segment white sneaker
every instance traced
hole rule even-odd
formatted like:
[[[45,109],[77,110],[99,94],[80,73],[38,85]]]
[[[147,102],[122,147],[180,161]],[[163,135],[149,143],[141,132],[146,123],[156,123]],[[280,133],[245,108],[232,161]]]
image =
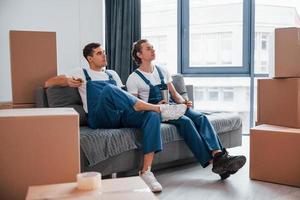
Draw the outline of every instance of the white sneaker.
[[[157,180],[154,175],[150,170],[150,167],[149,169],[142,174],[141,172],[140,176],[143,180],[148,186],[151,190],[151,191],[155,193],[156,192],[160,192],[162,191],[162,187],[160,183]]]
[[[185,104],[176,104],[172,105],[166,104],[161,104],[160,107],[162,119],[162,121],[174,120],[179,118],[185,114],[187,107]]]

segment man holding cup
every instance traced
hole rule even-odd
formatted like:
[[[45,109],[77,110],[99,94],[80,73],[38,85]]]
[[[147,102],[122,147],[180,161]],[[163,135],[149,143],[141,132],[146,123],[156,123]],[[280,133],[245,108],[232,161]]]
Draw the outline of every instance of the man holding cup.
[[[167,123],[173,124],[179,129],[179,133],[202,166],[205,167],[212,163],[213,165],[212,171],[220,175],[221,179],[226,179],[232,174],[236,173],[246,162],[246,156],[230,156],[226,150],[222,145],[213,127],[206,116],[202,113],[192,109],[192,102],[182,97],[176,90],[172,82],[171,77],[167,70],[164,68],[153,65],[152,62],[155,58],[155,51],[152,45],[147,40],[143,39],[138,41],[133,44],[132,53],[132,57],[139,66],[129,77],[126,84],[128,92],[149,103],[156,104],[160,104],[167,103],[180,105],[185,104],[188,108],[183,116],[176,120],[167,120]],[[171,94],[171,98],[168,97],[169,93]]]

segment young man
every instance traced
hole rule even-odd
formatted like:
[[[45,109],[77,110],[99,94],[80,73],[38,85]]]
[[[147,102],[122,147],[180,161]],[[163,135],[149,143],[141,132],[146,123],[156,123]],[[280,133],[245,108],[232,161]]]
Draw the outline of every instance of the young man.
[[[144,157],[143,166],[140,176],[149,186],[153,192],[158,192],[162,191],[162,187],[157,181],[150,169],[153,159],[155,153],[161,151],[162,147],[160,129],[160,124],[162,119],[171,117],[178,118],[183,115],[186,109],[186,105],[174,106],[153,105],[142,101],[121,89],[123,85],[117,73],[112,70],[105,70],[107,62],[105,53],[100,44],[96,43],[90,43],[84,47],[83,54],[89,64],[89,69],[82,68],[75,71],[68,76],[64,75],[59,76],[49,79],[45,84],[46,87],[57,86],[55,85],[63,86],[78,87],[83,104],[84,109],[88,114],[88,125],[92,128],[113,128],[128,127],[141,128],[143,136],[142,141]]]
[[[169,90],[172,97],[175,102],[174,103],[180,104],[185,103],[188,108],[185,115],[175,120],[170,120],[167,122],[173,124],[179,128],[182,137],[201,165],[205,167],[212,163],[213,165],[212,171],[220,175],[221,179],[227,179],[230,175],[235,173],[245,164],[246,160],[245,156],[229,156],[227,152],[223,147],[213,127],[205,115],[200,112],[196,111],[191,108],[192,102],[184,99],[175,89],[171,81],[171,77],[166,69],[153,65],[152,62],[155,58],[155,51],[150,43],[146,40],[140,40],[133,44],[132,55],[133,59],[139,66],[139,68],[129,76],[126,84],[128,92],[140,98],[146,102],[154,104],[169,103],[163,100],[160,92],[161,88],[166,88]]]

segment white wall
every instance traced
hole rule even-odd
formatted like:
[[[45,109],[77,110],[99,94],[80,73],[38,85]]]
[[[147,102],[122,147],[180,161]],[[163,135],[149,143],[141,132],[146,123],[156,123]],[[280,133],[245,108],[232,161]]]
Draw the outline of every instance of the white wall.
[[[103,0],[0,0],[0,85],[0,102],[12,101],[11,82],[10,60],[9,39],[9,30],[15,30],[38,31],[51,31],[56,32],[57,44],[57,59],[58,73],[62,74],[74,68],[85,65],[87,64],[82,55],[82,48],[89,42],[98,42],[103,43],[104,39],[104,13],[103,15],[104,5]]]

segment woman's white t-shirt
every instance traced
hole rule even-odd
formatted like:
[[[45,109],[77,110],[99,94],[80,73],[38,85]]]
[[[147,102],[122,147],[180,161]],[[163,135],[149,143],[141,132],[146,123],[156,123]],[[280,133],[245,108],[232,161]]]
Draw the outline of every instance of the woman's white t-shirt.
[[[149,96],[150,88],[145,82],[137,73],[133,72],[128,78],[126,84],[127,91],[132,94],[137,95],[138,95],[139,98],[146,102],[148,102]],[[138,69],[145,77],[147,79],[148,79],[153,86],[160,84],[161,84],[161,80],[160,79],[159,74],[156,67],[154,67],[154,69],[152,73],[150,73],[144,72]],[[161,67],[159,67],[164,77],[164,80],[166,84],[167,84],[173,81],[169,73],[165,68]]]
[[[67,74],[68,77],[80,78],[84,81],[78,89],[79,92],[83,103],[83,107],[86,113],[88,112],[87,106],[86,89],[86,79],[82,68],[79,68]],[[109,80],[109,78],[108,74],[106,74],[104,69],[100,71],[96,71],[88,68],[86,68],[87,71],[92,80]],[[111,74],[113,78],[116,82],[118,87],[122,87],[124,86],[118,74],[113,70],[107,70],[106,69],[107,73]]]

